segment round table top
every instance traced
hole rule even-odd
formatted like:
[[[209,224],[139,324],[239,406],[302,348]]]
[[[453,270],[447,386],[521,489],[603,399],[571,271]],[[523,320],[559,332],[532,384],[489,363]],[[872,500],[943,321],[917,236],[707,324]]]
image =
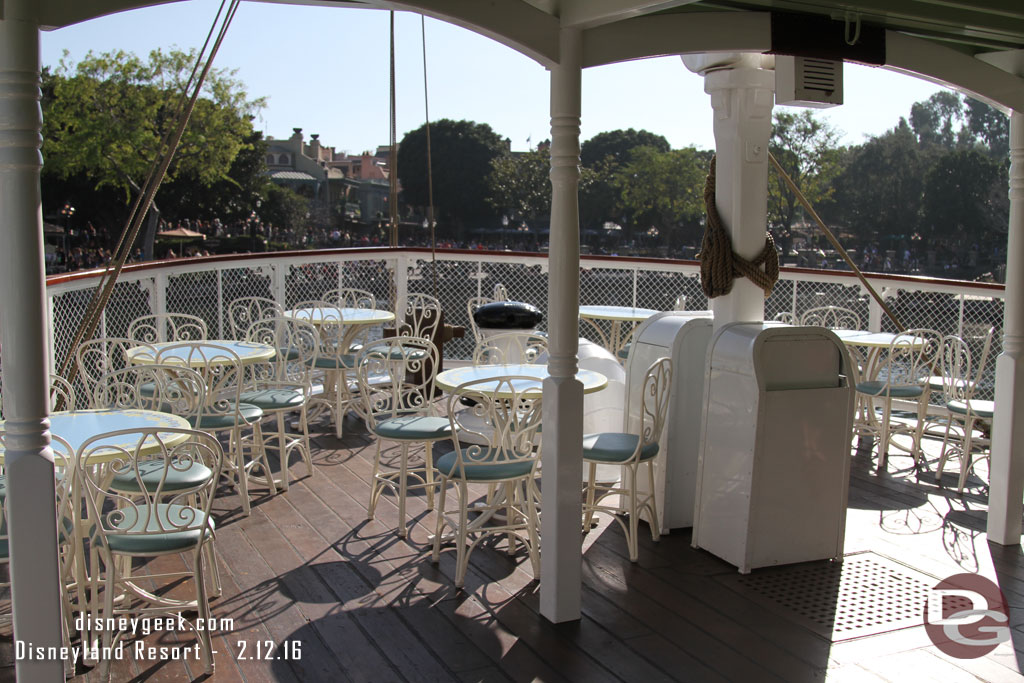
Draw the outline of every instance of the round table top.
[[[156,350],[161,362],[184,365],[187,359],[190,367],[202,367],[209,364],[217,364],[218,360],[226,358],[218,348],[226,348],[237,354],[242,364],[247,364],[271,360],[276,354],[276,348],[266,344],[229,340],[208,340],[201,342],[191,342],[182,347],[179,342],[162,342],[150,345]],[[130,348],[125,354],[131,362],[139,364],[148,364],[156,362],[148,346]],[[162,354],[163,349],[177,345],[179,347]],[[190,353],[191,346],[197,349],[194,353]]]
[[[579,306],[579,315],[583,317],[595,319],[626,321],[632,321],[636,322],[644,320],[660,312],[652,309],[623,306],[593,305]]]
[[[96,410],[58,411],[50,415],[50,431],[64,439],[77,452],[87,440],[98,434],[123,430],[152,428],[193,429],[185,418],[167,413],[138,409]],[[89,460],[100,462],[104,460],[103,453],[95,450],[104,446],[133,451],[138,443],[138,436],[127,434],[94,442]],[[161,437],[166,446],[174,446],[187,440],[188,434],[168,434]],[[140,455],[148,455],[147,444],[143,444]],[[110,450],[111,457],[117,457],[121,451]],[[155,440],[150,447],[154,450],[159,447]],[[0,447],[0,459],[4,449]],[[0,430],[4,426],[0,420]]]
[[[858,330],[836,329],[830,330],[837,335],[844,344],[857,346],[877,348],[888,347],[898,338],[908,347],[916,348],[921,346],[925,343],[925,339],[902,334],[885,332],[874,332]]]
[[[534,387],[540,388],[542,380],[549,376],[547,364],[497,364],[491,365],[469,366],[444,370],[435,377],[435,385],[446,391],[450,392],[460,385],[473,380],[496,378],[511,376],[529,376],[537,379],[529,386],[516,386],[517,390]],[[607,377],[598,372],[580,369],[575,376],[583,385],[584,393],[593,393],[606,387],[608,383]],[[499,398],[507,396],[505,391],[496,394]]]
[[[315,325],[325,322],[335,322],[339,320],[346,325],[357,325],[380,324],[393,321],[395,316],[394,312],[377,309],[322,307],[308,307],[299,309],[293,309],[285,311],[284,315],[308,321]]]

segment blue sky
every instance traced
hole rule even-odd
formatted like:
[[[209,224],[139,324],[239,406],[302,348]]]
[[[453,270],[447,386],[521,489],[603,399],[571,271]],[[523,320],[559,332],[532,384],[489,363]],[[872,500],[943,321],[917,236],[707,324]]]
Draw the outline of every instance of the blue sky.
[[[306,134],[319,133],[323,144],[354,153],[388,143],[389,19],[386,11],[243,2],[215,62],[218,67],[234,68],[252,96],[266,96],[268,104],[254,124],[270,137],[288,137],[296,126]],[[527,57],[465,29],[428,19],[426,31],[430,118],[466,119],[488,123],[518,151],[549,137],[549,76],[545,69]],[[712,111],[700,77],[689,72],[677,57],[634,61],[584,71],[581,134],[583,141],[600,132],[620,128],[643,128],[665,136],[673,147],[713,148]],[[213,0],[190,0],[109,16],[42,34],[43,64],[56,65],[65,49],[73,60],[81,59],[90,49],[99,52],[122,48],[143,56],[156,47],[199,47],[204,39],[220,3]],[[845,65],[845,105],[821,112],[843,134],[844,143],[855,143],[893,127],[913,104],[939,90],[931,83],[878,69]],[[420,15],[396,13],[397,128],[399,137],[424,123],[422,47]]]

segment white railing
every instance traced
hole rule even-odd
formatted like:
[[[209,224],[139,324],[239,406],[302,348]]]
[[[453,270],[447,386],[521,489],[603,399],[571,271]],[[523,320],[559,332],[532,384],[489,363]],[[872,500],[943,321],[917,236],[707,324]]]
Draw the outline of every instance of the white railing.
[[[386,308],[412,291],[433,294],[441,300],[447,324],[468,327],[467,298],[491,293],[495,284],[505,284],[511,299],[526,301],[547,311],[548,259],[542,254],[452,250],[401,249],[365,248],[223,256],[147,263],[125,268],[95,336],[124,336],[131,319],[147,313],[184,312],[204,317],[213,336],[227,337],[230,329],[225,316],[228,304],[237,297],[258,295],[276,299],[286,308],[298,301],[320,298],[330,288],[355,287],[372,291]],[[998,329],[991,358],[1001,350],[1004,288],[999,285],[888,275],[871,276],[872,283],[885,297],[904,328],[925,327],[971,339],[980,338],[991,325]],[[708,303],[700,288],[698,263],[690,261],[594,256],[581,257],[581,304],[631,305],[662,310],[671,309],[680,294],[687,296],[687,309],[705,309]],[[850,272],[786,268],[766,304],[766,318],[772,319],[785,312],[798,316],[810,307],[838,304],[857,311],[868,330],[896,330]],[[49,277],[48,286],[51,362],[56,369],[67,351],[100,276],[96,271]],[[448,358],[468,358],[471,353],[471,339],[458,337],[444,346]]]

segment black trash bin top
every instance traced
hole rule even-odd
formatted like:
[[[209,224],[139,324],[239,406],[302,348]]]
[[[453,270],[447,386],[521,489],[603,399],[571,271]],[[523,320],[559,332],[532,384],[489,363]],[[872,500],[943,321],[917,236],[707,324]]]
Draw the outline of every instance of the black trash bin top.
[[[473,313],[474,320],[479,327],[493,329],[535,329],[542,319],[543,315],[538,308],[528,303],[512,301],[497,301],[481,305]]]

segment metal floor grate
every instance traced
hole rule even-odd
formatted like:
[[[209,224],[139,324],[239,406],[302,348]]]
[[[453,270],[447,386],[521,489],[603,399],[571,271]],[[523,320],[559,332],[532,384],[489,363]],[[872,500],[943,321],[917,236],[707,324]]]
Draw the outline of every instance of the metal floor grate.
[[[833,642],[837,642],[922,625],[928,591],[938,581],[934,577],[874,553],[866,552],[846,556],[842,562],[817,562],[783,567],[761,568],[748,575],[731,574],[718,577],[720,581],[747,598]]]

